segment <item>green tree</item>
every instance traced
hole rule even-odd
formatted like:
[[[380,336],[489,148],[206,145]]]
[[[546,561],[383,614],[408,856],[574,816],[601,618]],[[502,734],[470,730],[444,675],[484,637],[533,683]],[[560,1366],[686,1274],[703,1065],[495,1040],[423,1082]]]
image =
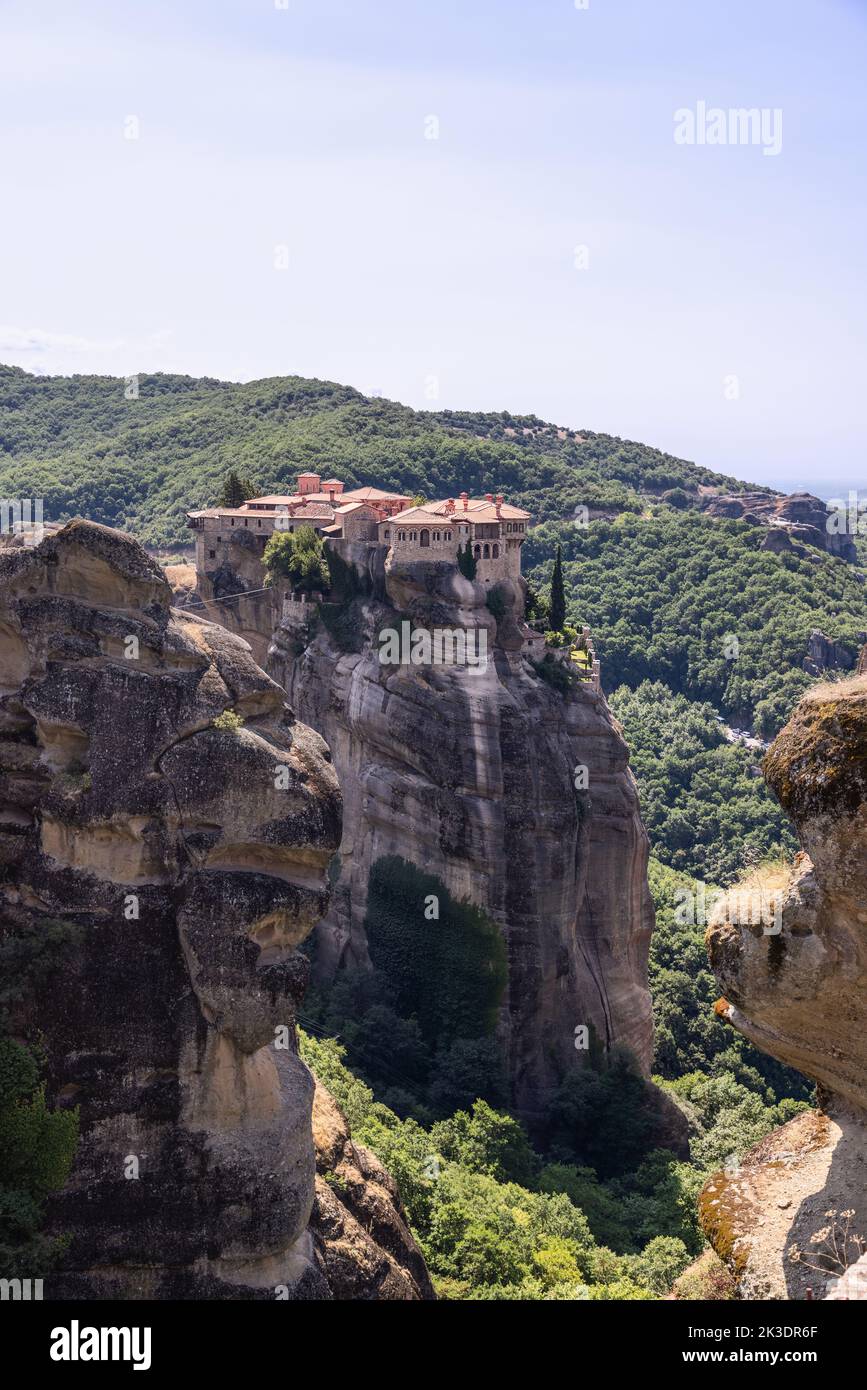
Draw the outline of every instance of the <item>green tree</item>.
[[[327,590],[330,578],[328,564],[322,539],[311,526],[303,525],[295,532],[274,532],[267,542],[263,555],[267,583],[272,584],[279,578],[289,579],[294,592],[312,593]]]
[[[549,605],[550,619],[552,629],[558,632],[562,631],[566,616],[566,605],[563,576],[561,545],[557,545],[551,584]]]
[[[226,476],[217,505],[221,507],[239,508],[248,498],[255,496],[255,490],[249,480],[240,477],[235,470],[231,470]]]
[[[476,1100],[470,1112],[458,1111],[449,1119],[434,1125],[431,1133],[432,1141],[442,1155],[457,1162],[474,1172],[485,1174],[500,1182],[511,1180],[526,1186],[533,1185],[536,1165],[535,1157],[521,1124],[512,1117],[495,1111],[483,1100]]]
[[[9,1037],[0,1037],[0,1274],[4,1277],[39,1277],[50,1269],[64,1243],[41,1234],[42,1204],[47,1195],[63,1187],[71,1168],[78,1137],[78,1110],[52,1111],[47,1105],[36,1062],[28,1050]]]

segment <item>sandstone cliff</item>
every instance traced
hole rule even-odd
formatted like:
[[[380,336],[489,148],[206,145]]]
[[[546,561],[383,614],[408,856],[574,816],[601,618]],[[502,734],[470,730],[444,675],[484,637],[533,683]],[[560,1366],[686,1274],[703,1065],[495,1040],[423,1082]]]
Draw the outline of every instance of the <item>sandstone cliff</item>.
[[[809,691],[765,758],[766,779],[796,824],[803,849],[789,875],[774,890],[780,911],[763,925],[739,925],[737,910],[711,926],[707,935],[711,961],[725,996],[718,1011],[760,1048],[814,1079],[819,1084],[820,1113],[799,1116],[753,1149],[739,1171],[712,1179],[701,1200],[705,1230],[738,1272],[744,1294],[761,1297],[803,1297],[808,1286],[819,1297],[859,1254],[856,1237],[867,1238],[867,817],[867,677],[861,676]],[[844,1250],[842,1261],[823,1254],[829,1242]],[[814,1268],[789,1256],[792,1247],[803,1249]]]
[[[33,971],[19,980],[8,1022],[17,1037],[45,1044],[51,1101],[80,1107],[82,1136],[70,1181],[51,1206],[52,1226],[70,1237],[68,1255],[46,1286],[47,1297],[420,1297],[431,1291],[389,1179],[343,1136],[352,1204],[324,1217],[318,1195],[312,1122],[314,1080],[296,1053],[295,1010],[305,988],[307,961],[296,949],[327,907],[326,868],[340,837],[342,802],[327,745],[286,708],[284,692],[255,665],[247,645],[218,626],[171,608],[171,591],[161,571],[130,538],[93,524],[73,521],[32,548],[18,544],[0,551],[0,899],[3,940],[17,940]],[[380,1209],[380,1221],[332,1251],[332,1233],[370,1208]],[[379,1228],[388,1234],[389,1250],[377,1246]]]
[[[268,668],[283,685],[297,714],[324,736],[330,747],[345,795],[344,830],[331,909],[317,932],[321,970],[369,963],[366,918],[373,867],[396,857],[437,878],[455,899],[473,903],[495,924],[507,948],[507,981],[496,1030],[510,1076],[514,1103],[528,1120],[542,1112],[559,1078],[580,1064],[575,1029],[584,1024],[603,1053],[624,1045],[647,1071],[653,1042],[646,965],[653,914],[646,878],[647,845],[625,743],[603,697],[584,685],[562,694],[541,679],[522,651],[523,586],[501,584],[499,621],[486,605],[484,588],[440,563],[401,568],[390,563],[385,571],[367,573],[359,594],[344,593],[344,604],[325,609],[314,632],[290,616],[276,631]],[[400,631],[402,622],[431,631],[451,627],[487,635],[486,669],[428,664],[386,665],[379,660],[382,632]],[[426,920],[421,898],[403,904],[405,936],[423,953],[436,924]]]

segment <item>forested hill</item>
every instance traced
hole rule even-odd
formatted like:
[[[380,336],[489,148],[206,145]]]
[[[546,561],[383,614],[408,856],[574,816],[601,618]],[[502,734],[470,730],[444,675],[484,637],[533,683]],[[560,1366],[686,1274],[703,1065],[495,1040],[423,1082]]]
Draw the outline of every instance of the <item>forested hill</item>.
[[[47,377],[0,365],[0,496],[43,497],[47,520],[63,520],[75,514],[128,530],[150,545],[186,543],[185,511],[214,502],[230,467],[249,478],[263,492],[287,489],[304,468],[344,478],[349,485],[371,484],[429,496],[500,491],[544,521],[570,517],[577,505],[641,512],[647,496],[660,499],[674,488],[695,495],[699,486],[736,487],[737,481],[644,445],[587,430],[573,431],[510,413],[419,412],[386,399],[366,397],[350,387],[292,376],[239,384],[162,374],[137,377],[138,398],[131,399],[124,379],[99,376]]]

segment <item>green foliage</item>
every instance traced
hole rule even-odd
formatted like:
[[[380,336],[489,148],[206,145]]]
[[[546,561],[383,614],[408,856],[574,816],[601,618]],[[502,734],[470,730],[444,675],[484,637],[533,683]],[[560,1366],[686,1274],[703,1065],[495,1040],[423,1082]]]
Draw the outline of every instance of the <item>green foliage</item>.
[[[727,1074],[708,1076],[699,1071],[679,1078],[668,1085],[669,1092],[688,1104],[700,1130],[700,1135],[691,1142],[691,1159],[698,1167],[707,1171],[718,1169],[731,1157],[740,1159],[755,1143],[807,1107],[804,1102],[786,1099],[774,1105],[765,1105],[759,1096]]]
[[[402,1121],[357,1081],[344,1063],[345,1049],[333,1040],[316,1040],[301,1032],[300,1053],[348,1116],[355,1140],[371,1148],[394,1176],[441,1298],[497,1300],[628,1299],[660,1296],[702,1245],[692,1214],[700,1175],[661,1150],[650,1154],[635,1172],[603,1186],[591,1171],[548,1165],[536,1182],[539,1161],[517,1121],[481,1103],[428,1130],[412,1119]],[[610,1245],[606,1227],[615,1235]]]
[[[185,511],[211,505],[230,470],[254,480],[257,493],[293,491],[300,470],[339,476],[351,487],[370,484],[412,495],[451,496],[466,488],[473,496],[500,492],[547,520],[572,515],[576,504],[641,510],[637,489],[658,495],[668,487],[682,487],[694,494],[700,482],[734,488],[736,481],[643,445],[592,432],[568,433],[531,416],[470,412],[416,412],[393,401],[366,398],[348,386],[291,376],[237,384],[165,374],[141,374],[137,401],[125,400],[123,379],[97,376],[43,377],[0,366],[0,495],[44,497],[46,520],[64,520],[76,515],[129,530],[153,546],[189,543]]]
[[[232,710],[227,709],[222,712],[212,720],[213,727],[224,732],[235,732],[241,728],[244,722],[242,717]]]
[[[557,544],[550,588],[549,605],[549,611],[551,628],[559,632],[564,626],[566,615],[566,604],[562,564],[562,546]]]
[[[35,1059],[27,1049],[11,1038],[0,1036],[0,1277],[39,1277],[48,1271],[62,1248],[62,1242],[41,1235],[42,1203],[46,1195],[63,1187],[71,1167],[78,1139],[78,1110],[54,1111],[48,1108]]]
[[[648,1102],[646,1084],[627,1054],[615,1054],[607,1067],[584,1066],[571,1072],[563,1079],[546,1117],[549,1150],[563,1161],[591,1167],[604,1176],[620,1174],[635,1166],[647,1152],[656,1121]]]
[[[295,532],[279,531],[275,530],[268,540],[263,553],[263,563],[266,573],[266,582],[272,584],[279,578],[289,579],[294,592],[304,592],[310,594],[327,590],[329,585],[329,566],[322,539],[311,525],[302,525]]]
[[[672,1237],[660,1236],[650,1241],[635,1259],[633,1267],[633,1277],[637,1283],[659,1298],[669,1291],[674,1281],[690,1263],[691,1257],[683,1241]]]
[[[416,1016],[423,1038],[429,1043],[489,1035],[493,1030],[507,974],[505,946],[497,926],[471,903],[455,901],[440,880],[394,855],[375,861],[370,870],[365,928],[371,961],[389,984],[395,1011],[406,1018]],[[424,915],[429,900],[438,899],[438,919],[429,919]]]
[[[525,603],[525,613],[527,621],[538,630],[545,631],[551,628],[550,615],[550,609],[547,598],[539,594],[529,583],[526,588]]]
[[[565,664],[550,653],[546,653],[542,660],[538,662],[531,660],[530,664],[540,678],[559,694],[564,695],[573,689],[578,678]]]
[[[238,508],[248,499],[257,495],[256,490],[249,480],[239,478],[238,473],[232,470],[226,476],[223,487],[217,502],[217,507]]]
[[[704,941],[707,911],[714,885],[701,885],[651,858],[648,875],[656,912],[656,925],[650,944],[649,981],[654,1007],[655,1069],[663,1078],[674,1079],[688,1073],[701,1071],[710,1076],[728,1075],[758,1094],[767,1106],[786,1096],[805,1102],[812,1090],[806,1079],[758,1050],[714,1014],[713,1005],[720,992],[709,966]]]
[[[536,1160],[523,1127],[510,1116],[498,1113],[482,1100],[476,1100],[471,1113],[459,1111],[447,1120],[434,1125],[431,1135],[434,1146],[444,1157],[460,1164],[473,1172],[486,1174],[499,1182],[514,1181],[526,1186],[534,1185]]]
[[[610,698],[611,709],[623,727],[640,793],[642,816],[658,858],[672,867],[700,879],[726,885],[740,877],[745,863],[792,854],[799,848],[790,823],[760,777],[755,753],[740,743],[729,743],[713,706],[675,694],[661,682],[644,682],[634,692],[622,686]]]
[[[330,1036],[339,1036],[347,1051],[354,1072],[376,1091],[378,1097],[401,1116],[411,1115],[428,1122],[433,1118],[451,1115],[457,1109],[470,1107],[479,1097],[494,1105],[504,1105],[508,1091],[500,1050],[493,1037],[425,1040],[416,1017],[402,1017],[394,1008],[394,993],[390,980],[378,970],[342,971],[327,988],[312,988],[305,999],[303,1019],[305,1025]]]
[[[761,549],[765,530],[739,521],[715,520],[699,513],[660,508],[657,515],[642,519],[626,516],[581,528],[548,524],[535,528],[524,544],[524,565],[534,586],[544,584],[550,576],[552,550],[561,543],[568,607],[575,622],[591,621],[606,690],[639,686],[643,681],[662,682],[675,693],[710,703],[730,717],[748,721],[760,710],[766,737],[775,732],[805,682],[801,668],[811,630],[817,627],[856,656],[864,623],[864,589],[853,566],[815,549],[808,560]],[[726,638],[735,635],[740,646],[736,658],[727,657]]]

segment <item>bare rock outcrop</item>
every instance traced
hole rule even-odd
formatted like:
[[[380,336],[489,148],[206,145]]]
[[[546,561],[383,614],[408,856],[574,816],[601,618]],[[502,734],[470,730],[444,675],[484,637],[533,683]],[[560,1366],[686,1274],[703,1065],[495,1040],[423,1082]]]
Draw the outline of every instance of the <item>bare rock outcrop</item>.
[[[170,587],[158,566],[127,536],[89,523],[73,521],[34,547],[11,546],[0,552],[0,924],[5,942],[18,942],[25,969],[8,1010],[15,1035],[44,1045],[51,1102],[81,1107],[81,1140],[69,1182],[50,1207],[51,1227],[69,1236],[68,1254],[46,1282],[46,1297],[299,1298],[419,1296],[425,1279],[416,1259],[404,1285],[398,1257],[392,1278],[366,1283],[367,1264],[390,1259],[370,1236],[351,1291],[349,1274],[330,1280],[328,1233],[309,1226],[316,1195],[312,1077],[296,1053],[295,1012],[306,983],[307,961],[297,949],[328,906],[327,865],[340,840],[341,798],[329,751],[320,736],[294,718],[280,687],[255,665],[248,646],[223,628],[172,608]],[[370,1186],[371,1202],[387,1184],[358,1165],[357,1187]]]
[[[334,1297],[341,1299],[372,1299],[409,1300],[433,1298],[434,1293],[421,1252],[410,1234],[394,1180],[368,1148],[353,1141],[346,1120],[330,1093],[317,1081],[313,1105],[313,1127],[317,1175],[310,1227],[315,1251]]]
[[[769,533],[763,544],[763,548],[776,551],[793,550],[805,557],[809,555],[806,546],[817,548],[855,564],[859,556],[852,536],[828,524],[829,513],[826,505],[819,497],[801,491],[784,497],[762,490],[705,497],[703,501],[704,510],[714,517],[743,520],[749,523],[770,527]]]
[[[751,1151],[739,1172],[714,1178],[702,1198],[704,1226],[719,1251],[736,1265],[743,1290],[762,1297],[803,1297],[808,1284],[819,1297],[859,1254],[858,1239],[867,1236],[867,847],[867,675],[810,690],[765,757],[765,776],[797,827],[803,850],[784,882],[775,889],[776,911],[763,923],[745,924],[741,913],[731,911],[708,929],[710,959],[725,996],[717,1010],[758,1047],[815,1080],[819,1085],[820,1113],[799,1116]],[[824,1254],[829,1244],[843,1251],[839,1258]],[[803,1259],[791,1258],[794,1247],[804,1251]]]
[[[373,868],[393,856],[437,877],[453,897],[476,905],[497,927],[506,947],[509,974],[496,1029],[517,1106],[528,1120],[542,1112],[559,1080],[582,1061],[574,1035],[585,1024],[604,1054],[623,1046],[648,1070],[653,1039],[646,967],[653,912],[646,876],[648,846],[624,741],[603,697],[584,685],[561,692],[540,678],[522,649],[523,592],[500,592],[496,618],[482,586],[437,563],[396,566],[390,560],[383,580],[340,608],[324,609],[316,629],[303,632],[287,621],[278,628],[269,655],[269,669],[284,686],[296,711],[329,743],[345,794],[344,830],[331,909],[316,933],[324,971],[369,963],[365,922]],[[403,631],[456,629],[487,640],[487,660],[474,666],[425,662],[396,665],[381,661],[383,634]],[[406,935],[431,931],[422,900],[405,904]]]

